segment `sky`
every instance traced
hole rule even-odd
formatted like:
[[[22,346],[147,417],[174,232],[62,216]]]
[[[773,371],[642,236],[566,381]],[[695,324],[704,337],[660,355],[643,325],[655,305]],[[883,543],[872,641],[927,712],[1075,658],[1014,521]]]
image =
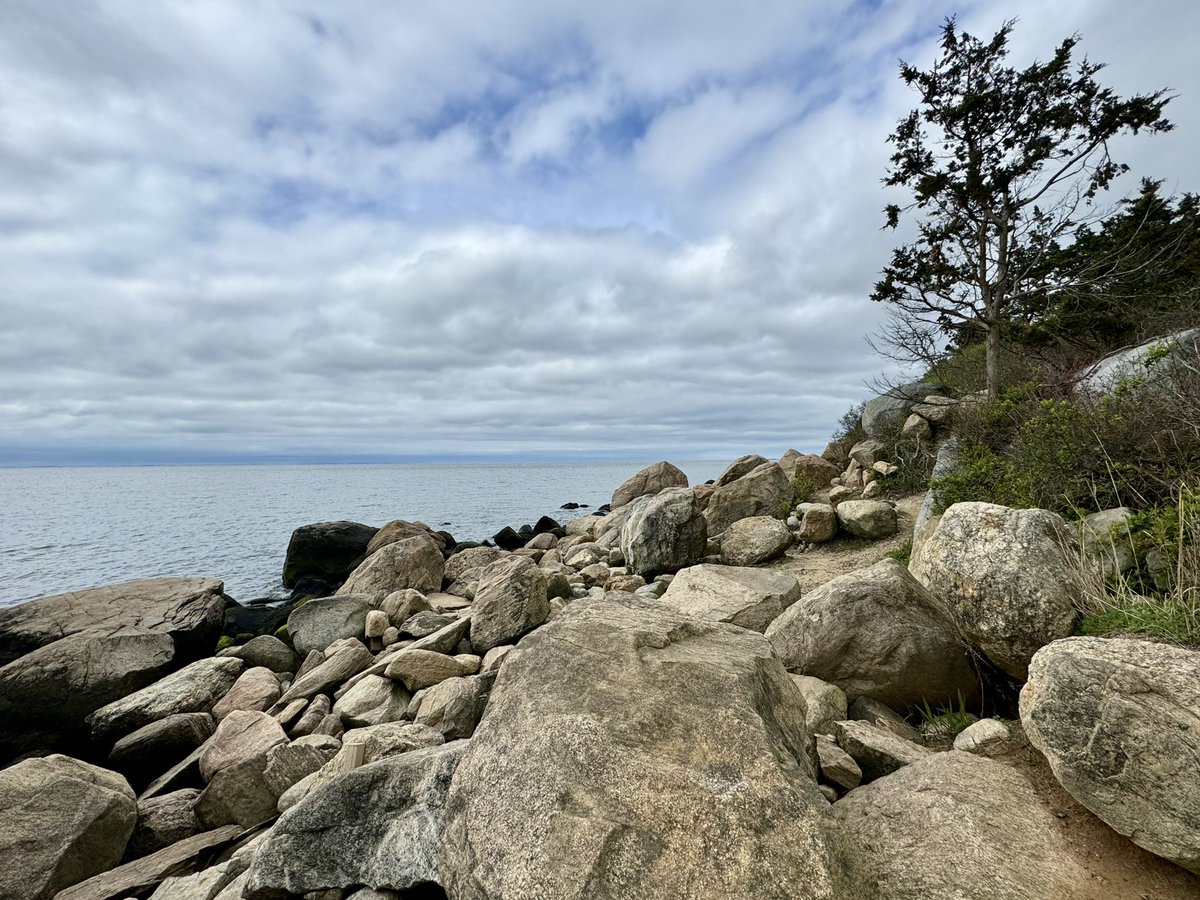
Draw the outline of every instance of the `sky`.
[[[1138,176],[1164,178],[1169,191],[1196,191],[1200,97],[1194,50],[1200,3],[1100,0],[941,3],[912,0],[687,0],[401,2],[0,0],[0,465],[437,458],[726,458],[750,452],[819,451],[847,408],[866,397],[870,380],[892,369],[865,344],[885,312],[867,298],[899,235],[882,230],[884,205],[904,198],[883,189],[889,132],[917,98],[897,77],[898,59],[929,67],[944,16],[956,14],[962,30],[989,37],[1005,18],[1017,18],[1011,62],[1024,66],[1076,31],[1085,55],[1108,64],[1100,80],[1123,94],[1173,88],[1172,134],[1116,141],[1113,154],[1134,167],[1111,199],[1134,190]]]

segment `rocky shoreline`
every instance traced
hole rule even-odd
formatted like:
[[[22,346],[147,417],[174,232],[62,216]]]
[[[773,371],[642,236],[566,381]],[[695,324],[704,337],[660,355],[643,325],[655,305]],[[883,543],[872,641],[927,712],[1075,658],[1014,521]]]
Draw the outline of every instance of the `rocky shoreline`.
[[[804,592],[778,560],[835,541],[872,542],[901,527],[885,486],[896,468],[878,439],[810,454],[736,459],[714,483],[694,486],[666,461],[632,475],[597,514],[506,530],[484,545],[463,545],[419,522],[318,523],[295,530],[282,574],[295,599],[282,608],[237,605],[214,578],[157,578],[38,599],[0,612],[0,897],[16,900],[225,900],[458,898],[1180,898],[1200,895],[1200,653],[1140,639],[1074,637],[1076,580],[1067,525],[1053,513],[966,502],[918,521],[909,566],[887,558]],[[862,425],[877,438],[898,429],[939,441],[950,431],[955,401],[912,386],[868,404]],[[921,709],[955,709],[975,721],[951,739]],[[1109,565],[1112,548],[1099,547],[1094,564]]]

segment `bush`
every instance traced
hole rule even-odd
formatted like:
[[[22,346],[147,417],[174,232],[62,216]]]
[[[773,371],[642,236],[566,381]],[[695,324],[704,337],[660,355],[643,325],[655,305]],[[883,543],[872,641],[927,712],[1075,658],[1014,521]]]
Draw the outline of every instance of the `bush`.
[[[831,441],[844,444],[847,448],[864,439],[866,434],[862,427],[861,421],[866,402],[864,401],[850,407],[842,416],[837,428],[831,437]]]

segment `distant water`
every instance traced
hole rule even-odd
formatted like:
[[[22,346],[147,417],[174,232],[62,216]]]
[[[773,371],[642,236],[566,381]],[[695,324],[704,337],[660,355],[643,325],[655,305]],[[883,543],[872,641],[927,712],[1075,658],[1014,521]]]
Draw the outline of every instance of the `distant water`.
[[[240,600],[284,594],[280,573],[291,532],[304,523],[345,519],[378,526],[394,519],[420,520],[461,540],[482,540],[509,524],[516,527],[548,514],[563,522],[589,510],[558,511],[569,500],[595,507],[607,502],[616,486],[647,463],[629,462],[569,463],[526,463],[269,466],[187,466],[107,468],[0,468],[0,607],[38,596],[145,577],[199,575],[223,578],[227,593]],[[679,463],[694,484],[717,476],[725,464],[714,461]]]

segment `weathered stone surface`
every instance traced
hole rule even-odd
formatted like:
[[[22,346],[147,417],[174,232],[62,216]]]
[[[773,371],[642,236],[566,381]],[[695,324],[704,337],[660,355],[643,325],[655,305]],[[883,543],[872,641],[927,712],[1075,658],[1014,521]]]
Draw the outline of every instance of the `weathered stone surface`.
[[[920,416],[932,425],[937,426],[947,425],[951,423],[954,411],[959,401],[952,398],[938,395],[929,395],[920,403],[914,404],[911,409],[912,413]]]
[[[367,548],[378,529],[367,525],[346,521],[307,524],[293,531],[287,550],[283,570],[283,584],[291,588],[302,578],[310,576],[332,584],[341,583],[365,557]]]
[[[400,682],[380,675],[369,675],[360,680],[337,700],[332,711],[339,716],[346,728],[374,725],[396,720],[402,717],[411,699],[411,695]]]
[[[213,717],[219,721],[235,710],[266,711],[279,699],[281,692],[279,681],[274,672],[265,667],[255,667],[244,670],[227,693],[214,706],[212,711]]]
[[[711,495],[707,508],[703,511],[709,534],[715,535],[723,533],[732,523],[740,519],[763,515],[785,519],[793,500],[793,485],[778,463],[768,462],[759,466],[737,480],[727,485],[718,487]]]
[[[236,657],[243,660],[248,667],[265,667],[277,673],[294,673],[297,669],[300,661],[290,647],[274,635],[259,635],[244,644],[224,649],[219,655]]]
[[[473,614],[467,614],[455,622],[445,626],[437,632],[415,641],[404,649],[423,650],[451,654],[462,641],[468,638]]]
[[[847,695],[840,688],[814,677],[803,675],[791,675],[792,680],[804,696],[806,704],[806,723],[810,732],[814,734],[832,735],[834,731],[834,723],[848,719]]]
[[[1030,742],[1044,754],[1056,778],[1076,800],[1133,843],[1200,874],[1200,677],[1200,653],[1144,640],[1074,637],[1049,644],[1034,655],[1020,699],[1021,720]]]
[[[44,750],[75,742],[87,733],[85,718],[97,709],[158,680],[169,670],[174,658],[174,644],[168,634],[130,626],[114,632],[81,632],[37,649],[0,668],[0,719],[4,724],[0,732],[0,763],[27,751]]]
[[[439,590],[442,584],[444,559],[438,545],[430,536],[416,535],[386,545],[370,556],[350,574],[347,580],[338,591],[338,595],[385,595],[408,588],[427,593]]]
[[[800,453],[793,449],[788,449],[778,462],[793,487],[794,499],[800,501],[807,500],[812,493],[828,487],[832,480],[840,474],[839,468],[821,456]]]
[[[195,789],[184,789],[137,802],[137,822],[125,854],[127,859],[135,859],[155,852],[200,832],[202,828],[192,808],[200,792]]]
[[[481,546],[472,548],[455,553],[446,560],[444,577],[447,582],[455,582],[465,574],[469,569],[484,567],[507,557],[509,553],[494,547]]]
[[[272,794],[279,796],[306,777],[318,771],[328,762],[335,757],[341,748],[341,741],[337,738],[325,735],[309,735],[298,738],[290,743],[273,747],[267,752],[266,763],[262,778]]]
[[[318,666],[306,674],[297,677],[280,698],[280,703],[285,704],[297,698],[312,697],[316,695],[329,692],[348,679],[369,667],[374,661],[374,657],[366,647],[356,641],[353,644],[333,654]]]
[[[849,704],[848,713],[850,719],[869,723],[888,731],[910,742],[920,743],[922,739],[920,731],[888,705],[868,696],[858,696]]]
[[[979,681],[966,646],[946,608],[899,563],[888,558],[868,568],[832,579],[801,598],[771,624],[765,634],[788,669],[835,684],[850,696],[868,695],[902,711],[926,702],[933,706],[957,700],[960,694],[970,704],[979,694]]]
[[[210,781],[217,772],[227,767],[256,756],[264,756],[271,747],[288,743],[288,738],[279,724],[273,717],[263,712],[243,710],[237,710],[231,712],[222,720],[200,756],[200,771],[206,781]]]
[[[914,412],[907,417],[901,427],[901,436],[910,440],[931,440],[934,431],[929,421]]]
[[[793,576],[780,571],[708,564],[702,564],[679,570],[662,596],[664,600],[687,614],[719,622],[725,622],[760,632],[766,629],[768,624],[799,599],[801,594],[798,582]]]
[[[479,676],[448,678],[428,690],[420,700],[414,720],[416,724],[428,726],[441,732],[447,741],[471,737],[483,713],[486,702],[485,679]]]
[[[441,553],[445,548],[445,539],[423,523],[404,520],[393,520],[382,526],[372,539],[366,550],[365,557],[369,557],[386,545],[411,537],[426,537],[434,541]]]
[[[429,610],[417,613],[405,620],[398,629],[400,634],[418,638],[426,637],[438,631],[448,625],[458,620],[456,616],[438,613]]]
[[[724,486],[740,478],[759,466],[770,462],[765,457],[755,454],[742,456],[731,462],[716,480],[716,486]]]
[[[809,543],[823,543],[833,539],[837,535],[838,521],[836,511],[832,505],[820,503],[810,503],[804,510],[796,536],[797,540]]]
[[[888,503],[876,500],[846,500],[837,505],[836,512],[839,524],[846,531],[856,537],[872,540],[877,540],[896,534],[898,527],[895,509]]]
[[[724,533],[721,543],[721,556],[729,564],[735,566],[754,566],[782,555],[792,543],[792,536],[787,526],[777,518],[766,516],[756,516],[739,520],[730,525]]]
[[[125,736],[115,743],[108,757],[109,765],[127,776],[135,787],[145,785],[169,765],[181,759],[205,742],[215,731],[214,719],[209,713],[197,712],[171,715],[151,723]]]
[[[194,809],[200,822],[208,828],[217,828],[227,825],[236,824],[248,829],[273,817],[277,811],[278,795],[264,777],[268,761],[267,751],[228,765],[218,770],[196,800]]]
[[[544,622],[549,612],[547,593],[547,578],[545,572],[527,558],[513,556],[489,565],[482,576],[473,606],[470,634],[471,645],[484,652],[492,647],[510,643]]]
[[[937,385],[929,382],[915,382],[894,387],[885,393],[869,400],[865,405],[861,420],[863,429],[869,437],[884,440],[894,438],[901,425],[909,414],[914,403],[921,401],[933,392]]]
[[[313,791],[281,817],[256,852],[243,893],[247,900],[273,900],[285,892],[296,895],[360,885],[375,889],[406,890],[418,884],[440,881],[439,867],[446,798],[454,771],[466,750],[466,742],[457,742],[379,760],[356,769],[317,791]]]
[[[956,736],[953,742],[953,748],[958,751],[981,753],[1006,742],[1010,736],[1010,731],[1004,723],[995,719],[988,718],[977,721],[969,725]]]
[[[55,755],[27,760],[0,771],[0,896],[8,900],[48,900],[61,890],[118,864],[135,825],[137,812],[133,791],[121,775],[65,756]]]
[[[233,684],[245,666],[242,660],[234,658],[209,658],[200,660],[132,694],[100,708],[89,717],[93,740],[101,746],[151,723],[177,713],[194,712],[208,712]]]
[[[39,598],[15,606],[0,608],[0,665],[5,665],[25,654],[79,632],[88,631],[94,635],[114,633],[131,626],[167,634],[174,640],[177,659],[188,660],[209,652],[219,635],[228,598],[224,594],[221,580],[206,578],[162,578],[141,580]]]
[[[958,503],[946,510],[933,533],[928,536],[909,566],[913,573],[949,610],[967,640],[1007,673],[1024,681],[1029,660],[1040,647],[1073,633],[1079,591],[1076,576],[1060,544],[1065,526],[1058,515],[1041,509],[1015,510],[989,503]]]
[[[570,604],[556,620],[528,637],[506,661],[484,717],[455,776],[448,804],[442,885],[457,900],[498,897],[620,897],[632,900],[662,897],[665,884],[694,898],[833,897],[832,876],[819,822],[825,802],[815,787],[812,743],[804,724],[803,699],[761,636],[731,626],[698,621],[658,601],[612,594]]]
[[[850,790],[860,785],[863,777],[861,769],[851,756],[838,746],[832,738],[823,734],[816,737],[816,747],[820,772],[823,778],[845,790]]]
[[[341,595],[311,600],[295,608],[289,616],[287,624],[288,635],[295,649],[302,657],[314,650],[324,651],[336,641],[349,637],[363,639],[366,617],[372,606],[368,597],[360,595]]]
[[[849,793],[831,808],[833,820],[845,837],[843,856],[852,887],[846,896],[890,900],[931,900],[935,898],[972,898],[976,900],[1082,900],[1106,895],[1092,892],[1088,872],[1076,861],[1055,817],[1040,804],[1030,783],[1014,770],[998,762],[954,751],[928,757]]]
[[[1077,526],[1083,550],[1096,562],[1105,578],[1129,571],[1136,565],[1136,555],[1132,537],[1129,531],[1129,524],[1135,510],[1127,507],[1118,507],[1094,513],[1084,518]]]
[[[614,491],[610,505],[611,509],[615,510],[642,496],[653,496],[668,488],[689,486],[686,474],[669,462],[661,461],[638,472],[627,480]]]
[[[703,557],[707,541],[707,531],[703,514],[696,503],[694,493],[686,488],[667,488],[655,496],[638,500],[631,508],[620,534],[620,548],[632,572],[648,579],[661,573],[673,573],[679,569],[697,562]]]
[[[845,721],[835,723],[835,734],[838,744],[851,755],[861,768],[864,781],[871,781],[932,755],[934,751],[904,739],[885,729],[862,721]]]
[[[410,648],[401,651],[393,656],[385,670],[386,677],[402,682],[411,692],[434,686],[448,678],[465,676],[469,673],[463,663],[451,656],[426,650],[415,650]]]

